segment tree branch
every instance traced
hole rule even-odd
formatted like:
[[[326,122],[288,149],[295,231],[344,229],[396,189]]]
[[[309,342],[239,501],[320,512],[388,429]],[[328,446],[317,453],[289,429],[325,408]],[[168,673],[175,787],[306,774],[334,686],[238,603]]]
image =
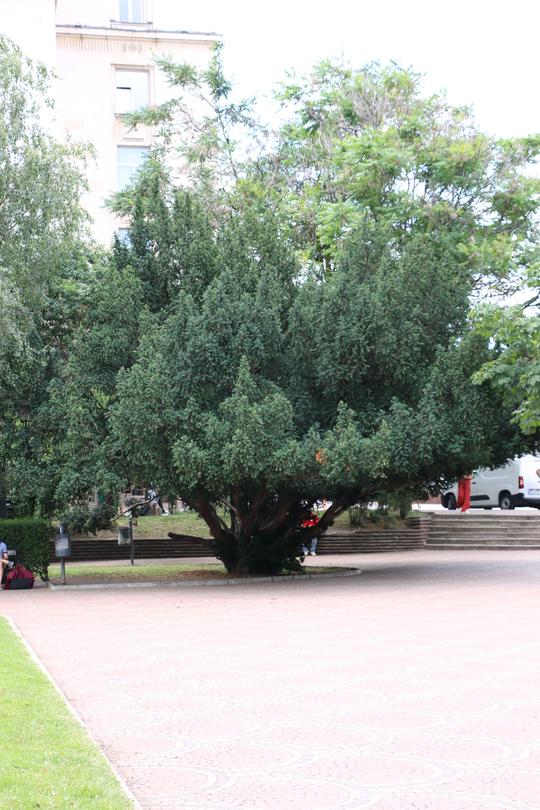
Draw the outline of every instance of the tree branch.
[[[231,532],[223,521],[218,515],[215,509],[207,498],[201,496],[197,496],[192,499],[193,502],[185,501],[196,510],[207,524],[214,539],[223,539],[231,536]]]
[[[277,509],[269,521],[260,527],[260,532],[271,532],[276,530],[283,522],[290,510],[292,502],[291,498],[278,502]]]

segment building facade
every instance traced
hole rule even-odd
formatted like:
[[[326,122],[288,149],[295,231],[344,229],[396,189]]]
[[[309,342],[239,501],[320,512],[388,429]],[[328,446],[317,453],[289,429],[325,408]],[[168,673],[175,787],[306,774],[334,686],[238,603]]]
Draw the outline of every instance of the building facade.
[[[181,12],[178,13],[178,28],[171,28],[171,4],[163,0],[91,0],[0,0],[0,30],[18,43],[28,57],[42,60],[55,70],[56,128],[74,140],[91,143],[96,153],[88,167],[89,191],[83,202],[92,217],[94,237],[107,246],[123,224],[106,207],[105,200],[125,186],[147,155],[153,139],[152,129],[142,125],[130,130],[125,123],[125,114],[144,106],[161,104],[171,97],[171,90],[155,64],[156,58],[162,56],[201,67],[207,64],[218,34],[181,31]]]

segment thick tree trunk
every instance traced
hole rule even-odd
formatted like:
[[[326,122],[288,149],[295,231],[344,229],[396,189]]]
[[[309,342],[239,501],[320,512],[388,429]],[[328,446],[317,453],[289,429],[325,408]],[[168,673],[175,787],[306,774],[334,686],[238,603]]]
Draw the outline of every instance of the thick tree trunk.
[[[251,498],[235,489],[228,500],[222,499],[230,511],[230,526],[226,525],[209,499],[201,496],[190,502],[206,522],[215,541],[216,555],[223,563],[229,573],[240,576],[252,574],[275,575],[282,572],[301,569],[302,546],[328,528],[336,517],[350,505],[350,496],[336,499],[321,517],[317,526],[301,528],[302,521],[310,513],[310,506],[303,500],[287,494],[279,496],[264,492],[257,492]]]

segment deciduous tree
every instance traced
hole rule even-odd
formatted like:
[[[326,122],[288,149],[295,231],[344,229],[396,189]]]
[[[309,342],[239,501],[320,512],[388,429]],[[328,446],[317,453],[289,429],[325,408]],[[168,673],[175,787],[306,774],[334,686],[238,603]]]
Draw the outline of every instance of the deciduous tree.
[[[87,251],[81,240],[85,218],[78,201],[84,186],[83,167],[86,150],[82,147],[59,143],[47,131],[42,118],[50,107],[47,97],[49,77],[46,67],[26,59],[15,45],[0,36],[0,396],[0,514],[6,488],[13,489],[21,510],[32,511],[43,490],[40,472],[51,434],[42,432],[39,413],[48,396],[48,387],[67,351],[67,338],[76,308],[79,275],[88,265]]]

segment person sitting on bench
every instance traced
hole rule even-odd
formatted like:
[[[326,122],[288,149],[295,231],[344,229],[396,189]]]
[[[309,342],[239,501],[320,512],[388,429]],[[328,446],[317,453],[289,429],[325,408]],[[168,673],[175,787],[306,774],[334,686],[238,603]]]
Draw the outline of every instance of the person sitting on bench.
[[[1,568],[0,583],[3,584],[4,582],[8,567],[9,567],[8,550],[7,546],[4,540],[4,538],[0,538],[0,562]]]

